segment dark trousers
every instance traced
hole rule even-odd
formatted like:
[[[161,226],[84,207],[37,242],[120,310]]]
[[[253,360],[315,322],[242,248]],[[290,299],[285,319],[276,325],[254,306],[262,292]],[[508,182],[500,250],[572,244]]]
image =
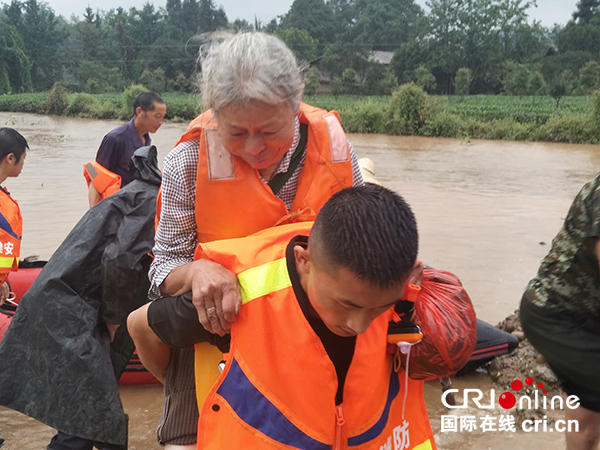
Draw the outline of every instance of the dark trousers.
[[[95,445],[98,450],[126,450],[128,445],[122,445],[122,446],[110,444],[93,442],[93,441],[66,434],[59,431],[52,439],[50,443],[47,447],[47,450],[92,450]]]

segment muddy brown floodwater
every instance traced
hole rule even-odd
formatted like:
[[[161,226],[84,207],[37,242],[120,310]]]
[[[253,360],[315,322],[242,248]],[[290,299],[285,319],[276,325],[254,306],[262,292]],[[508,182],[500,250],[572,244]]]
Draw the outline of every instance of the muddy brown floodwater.
[[[370,157],[374,162],[378,179],[386,186],[402,194],[414,209],[420,229],[420,256],[431,266],[453,272],[462,280],[475,306],[479,318],[496,325],[517,307],[526,282],[534,275],[554,236],[558,232],[572,199],[583,184],[600,170],[600,146],[442,139],[349,134],[358,157]],[[82,173],[82,164],[93,158],[103,136],[121,122],[51,117],[27,114],[0,113],[0,126],[14,127],[28,138],[30,147],[22,175],[5,183],[21,207],[24,220],[22,256],[35,255],[47,260],[87,209],[87,193]],[[556,450],[564,448],[564,437],[558,432],[440,432],[440,417],[448,413],[440,402],[441,391],[437,382],[426,383],[427,404],[439,449],[489,449],[508,450],[538,448]],[[125,409],[130,416],[130,449],[158,449],[154,435],[162,404],[162,388],[155,385],[122,387],[121,392]],[[43,450],[53,434],[53,430],[25,416],[0,407],[0,437],[6,440],[2,450]],[[184,130],[186,125],[166,123],[152,138],[158,149],[160,163]],[[487,392],[492,387],[488,376],[476,374],[453,382],[458,389],[479,388]]]

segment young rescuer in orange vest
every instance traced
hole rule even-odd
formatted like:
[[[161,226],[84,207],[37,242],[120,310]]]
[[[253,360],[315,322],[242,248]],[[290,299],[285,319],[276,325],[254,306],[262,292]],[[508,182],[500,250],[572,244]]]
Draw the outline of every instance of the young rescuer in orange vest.
[[[9,286],[6,282],[9,272],[18,270],[22,231],[22,218],[19,206],[6,189],[0,186],[0,307],[9,297],[10,291]],[[10,177],[16,177],[20,175],[24,164],[27,149],[29,149],[26,139],[18,132],[12,128],[2,127],[0,131],[0,184]]]
[[[406,299],[409,284],[420,284],[423,267],[417,260],[418,236],[415,218],[410,208],[398,194],[380,186],[368,184],[342,190],[328,200],[314,222],[304,222],[273,227],[244,238],[216,241],[199,245],[195,257],[212,259],[237,274],[242,298],[238,318],[232,325],[230,338],[212,335],[199,324],[189,295],[157,299],[151,307],[178,309],[179,323],[172,320],[150,324],[157,335],[170,346],[182,347],[199,342],[211,342],[228,351],[224,368],[201,408],[198,431],[198,449],[248,448],[253,450],[270,449],[367,449],[372,450],[435,449],[423,397],[423,382],[409,379],[402,366],[407,363],[389,334],[395,323],[409,322],[414,304]]]

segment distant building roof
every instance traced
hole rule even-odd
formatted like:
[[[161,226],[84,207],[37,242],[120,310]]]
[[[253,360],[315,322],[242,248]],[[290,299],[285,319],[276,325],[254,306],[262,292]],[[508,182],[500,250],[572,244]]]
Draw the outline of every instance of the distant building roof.
[[[391,61],[394,54],[394,52],[384,51],[372,51],[368,61],[377,62],[381,64],[388,65],[389,65]]]

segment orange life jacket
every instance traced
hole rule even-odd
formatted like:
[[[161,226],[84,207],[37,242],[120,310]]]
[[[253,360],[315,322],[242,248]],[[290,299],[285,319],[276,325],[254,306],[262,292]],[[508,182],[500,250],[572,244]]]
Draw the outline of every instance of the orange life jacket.
[[[347,140],[336,112],[329,112],[302,103],[299,115],[300,123],[308,124],[308,137],[305,163],[299,178],[296,195],[289,212],[282,200],[276,197],[269,186],[262,180],[257,170],[252,168],[242,159],[229,153],[222,144],[217,127],[217,121],[210,110],[205,112],[192,121],[178,143],[199,138],[200,144],[196,188],[195,206],[198,242],[246,236],[284,221],[312,220],[323,205],[334,193],[353,184],[352,164]]]
[[[354,355],[345,380],[343,403],[336,406],[337,376],[333,365],[320,340],[304,316],[291,284],[285,254],[287,245],[294,236],[308,233],[312,223],[285,225],[266,230],[246,238],[202,244],[203,255],[221,264],[238,276],[243,301],[238,318],[232,326],[230,351],[225,368],[210,392],[201,410],[198,429],[198,449],[248,448],[254,450],[293,449],[373,449],[435,449],[423,396],[423,382],[409,379],[406,385],[404,371],[394,372],[393,356],[386,352],[388,323],[392,318],[392,309],[376,318],[364,334],[357,336]],[[404,415],[402,410],[405,393],[407,397]]]
[[[5,281],[9,272],[18,270],[18,265],[22,235],[22,218],[19,206],[15,200],[2,188],[0,188],[0,284]]]
[[[106,198],[118,191],[121,186],[121,176],[110,171],[95,161],[91,161],[83,165],[83,173],[87,183],[88,187],[91,182],[100,194],[102,199]]]

